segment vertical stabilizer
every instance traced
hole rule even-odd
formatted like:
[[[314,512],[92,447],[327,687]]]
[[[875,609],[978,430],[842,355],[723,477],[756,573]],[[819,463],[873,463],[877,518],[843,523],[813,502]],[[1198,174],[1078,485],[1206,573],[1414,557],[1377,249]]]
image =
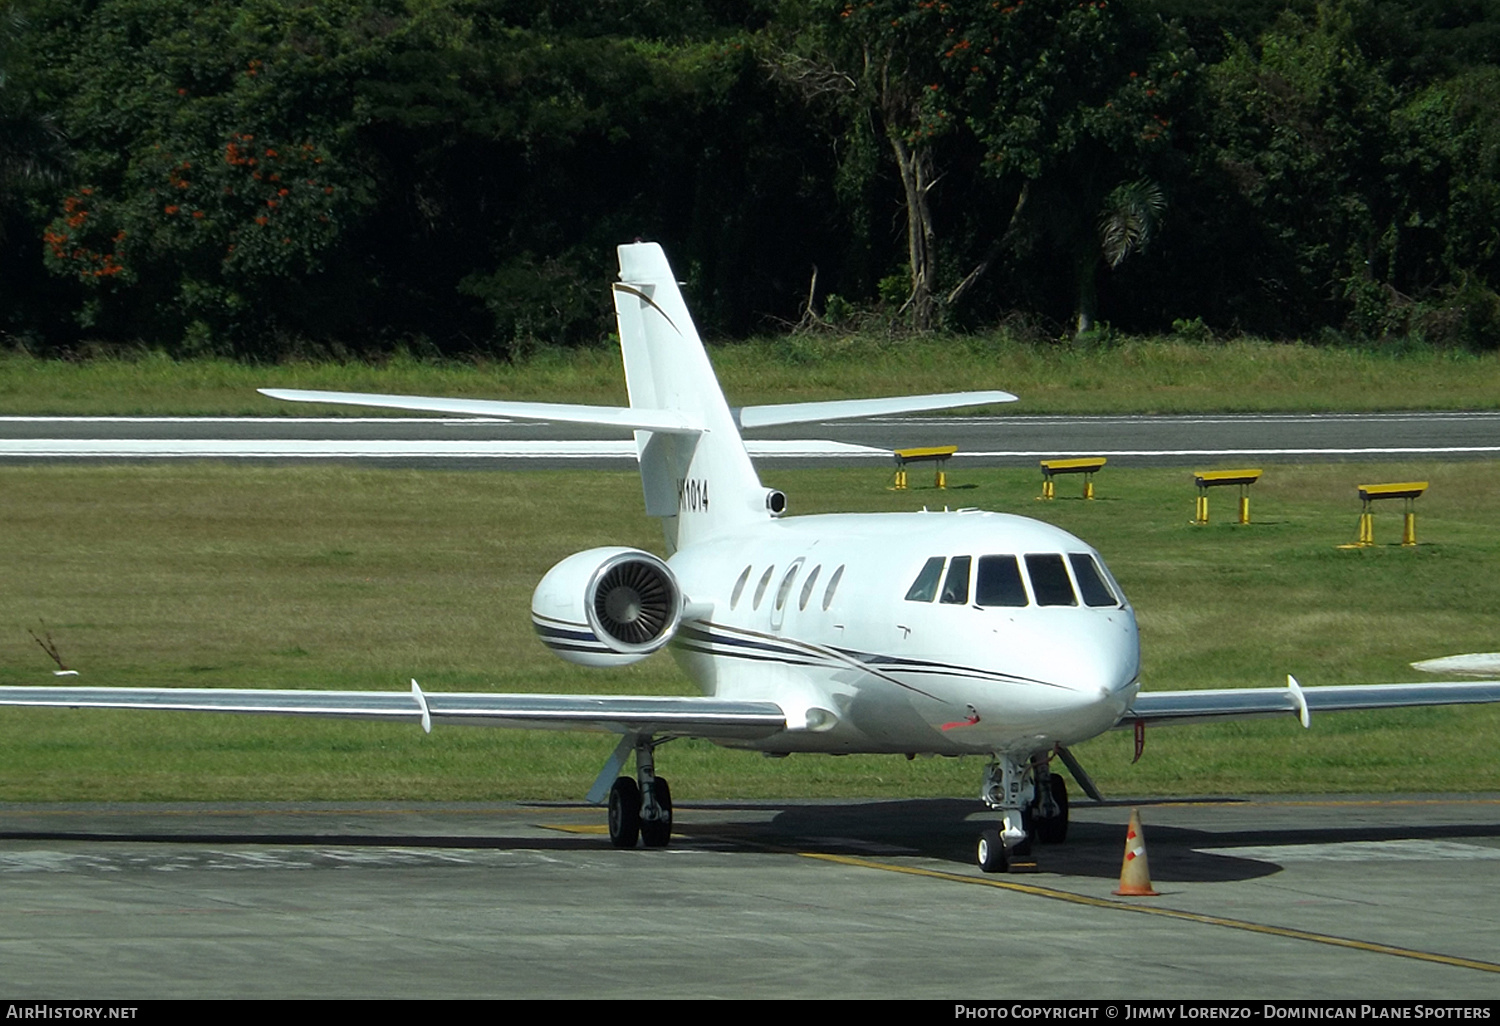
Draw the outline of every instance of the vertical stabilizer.
[[[631,408],[679,411],[690,415],[705,428],[698,436],[647,431],[635,432],[647,513],[662,518],[670,551],[729,529],[767,519],[766,492],[756,474],[665,255],[656,243],[637,243],[618,247],[621,277],[613,290]]]

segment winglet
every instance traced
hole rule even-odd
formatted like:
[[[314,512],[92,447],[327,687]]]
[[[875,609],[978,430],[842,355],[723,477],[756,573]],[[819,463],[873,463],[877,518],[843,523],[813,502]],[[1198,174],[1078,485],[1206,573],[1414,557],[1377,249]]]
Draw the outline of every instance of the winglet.
[[[421,712],[421,724],[425,733],[431,734],[432,725],[431,716],[427,701],[414,677],[411,681],[412,694]]]
[[[1310,728],[1310,714],[1305,694],[1294,676],[1288,674],[1287,678],[1288,688],[1301,723],[1305,730]]]

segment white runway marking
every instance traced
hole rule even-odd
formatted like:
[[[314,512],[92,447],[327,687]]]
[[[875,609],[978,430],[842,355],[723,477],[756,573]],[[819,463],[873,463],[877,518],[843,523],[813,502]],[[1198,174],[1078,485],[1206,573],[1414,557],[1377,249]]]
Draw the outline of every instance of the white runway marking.
[[[0,439],[0,458],[105,458],[118,459],[157,458],[440,459],[637,459],[634,440],[316,440],[294,439]],[[751,455],[796,458],[891,457],[888,451],[854,444],[824,441],[750,440],[745,443]]]
[[[179,439],[0,439],[0,457],[147,458],[489,458],[636,458],[635,442],[628,440],[519,441],[478,440]]]
[[[1211,848],[1195,849],[1200,854],[1218,855],[1276,863],[1425,861],[1474,860],[1500,860],[1500,848],[1440,840],[1400,839],[1388,841],[1357,841],[1314,844]]]
[[[632,440],[316,440],[288,439],[37,439],[0,439],[0,458],[132,458],[473,459],[635,459],[637,451]],[[1106,457],[1280,457],[1349,458],[1385,456],[1500,455],[1500,445],[1484,446],[1168,449],[1089,450],[1091,455]],[[889,451],[849,443],[748,439],[745,444],[751,455],[791,458],[890,458]],[[959,451],[955,458],[1052,458],[1059,449]]]
[[[1000,426],[1007,422],[1030,423],[1080,423],[1092,425],[1157,423],[1186,424],[1307,423],[1398,423],[1416,421],[1500,421],[1500,412],[1451,411],[1447,412],[1293,414],[1226,414],[1220,415],[1164,414],[1110,415],[1047,415],[904,417],[864,418],[866,424],[939,426],[961,424],[989,424]]]
[[[511,424],[515,421],[498,417],[424,418],[397,416],[373,417],[339,417],[305,418],[253,416],[237,417],[185,416],[0,416],[0,423],[56,423],[63,424],[86,423],[167,424],[253,424],[265,426],[314,424],[381,424],[404,423],[468,426],[483,424]]]
[[[1500,445],[1490,446],[1345,447],[1307,448],[1251,448],[1124,450],[1088,450],[1089,455],[1107,457],[1153,457],[1176,456],[1216,457],[1231,456],[1353,456],[1426,455],[1500,453]],[[958,457],[1031,457],[1042,458],[1057,457],[1059,449],[1035,450],[960,451]]]
[[[205,849],[186,853],[145,848],[104,854],[49,850],[0,851],[0,873],[108,873],[132,871],[176,872],[198,870],[238,871],[249,870],[286,870],[452,866],[508,866],[538,861],[531,853],[481,849],[350,847],[290,847],[244,850]]]

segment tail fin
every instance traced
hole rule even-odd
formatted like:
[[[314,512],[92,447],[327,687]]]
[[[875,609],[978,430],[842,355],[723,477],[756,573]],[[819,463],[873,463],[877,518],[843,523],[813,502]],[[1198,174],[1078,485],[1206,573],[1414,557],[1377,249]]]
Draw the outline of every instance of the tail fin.
[[[668,546],[672,551],[735,527],[763,520],[769,515],[769,495],[756,474],[665,255],[655,242],[618,246],[621,280],[613,286],[627,386],[632,409],[671,411],[687,415],[703,428],[697,435],[644,430],[635,432],[647,514],[662,517]]]
[[[613,286],[630,408],[309,390],[261,389],[268,396],[286,400],[582,424],[635,433],[647,513],[662,518],[667,544],[671,551],[738,527],[760,522],[785,510],[785,497],[761,485],[739,433],[740,424],[748,428],[1013,402],[1011,393],[991,391],[786,404],[743,408],[737,415],[728,407],[667,260],[658,244],[640,243],[618,247],[622,281]],[[769,442],[760,447],[773,452],[787,444],[849,450],[837,443]]]

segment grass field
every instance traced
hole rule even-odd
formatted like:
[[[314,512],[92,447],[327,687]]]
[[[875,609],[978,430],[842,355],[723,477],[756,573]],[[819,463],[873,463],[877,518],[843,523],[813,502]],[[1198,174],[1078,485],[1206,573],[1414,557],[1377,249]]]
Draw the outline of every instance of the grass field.
[[[999,336],[899,340],[829,336],[768,339],[711,346],[711,356],[731,402],[746,404],[987,388],[1014,391],[1022,400],[996,411],[1009,414],[1448,409],[1493,409],[1500,405],[1500,355],[1426,349],[1400,353],[1241,340],[1218,343],[1189,343],[1168,339],[1124,339],[1107,346],[1020,342]],[[159,355],[67,362],[0,353],[0,413],[12,415],[148,414],[306,416],[313,408],[265,400],[253,390],[265,386],[622,404],[626,401],[617,348],[544,352],[516,364],[436,362],[397,357],[380,365],[323,363],[258,366],[214,360],[175,362]]]
[[[531,636],[527,609],[533,585],[555,560],[592,544],[661,545],[656,523],[642,516],[639,483],[633,472],[476,473],[354,468],[174,463],[136,466],[0,467],[0,684],[51,683],[51,662],[26,631],[48,632],[85,684],[403,688],[413,675],[429,690],[467,689],[689,693],[692,686],[664,655],[621,671],[585,671],[556,660]],[[971,505],[1041,516],[1097,545],[1138,608],[1147,689],[1281,684],[1291,671],[1306,685],[1418,679],[1410,660],[1496,647],[1500,593],[1493,511],[1500,506],[1500,463],[1271,467],[1253,492],[1254,525],[1232,526],[1219,496],[1212,526],[1190,527],[1194,493],[1187,471],[1110,469],[1098,478],[1099,500],[1035,502],[1040,477],[1029,470],[955,470],[950,491],[887,492],[884,468],[767,473],[767,483],[787,490],[796,513]],[[353,723],[170,714],[13,710],[0,712],[0,800],[379,799],[579,798],[614,744],[609,736],[454,728],[434,730]],[[1132,766],[1128,731],[1080,745],[1079,754],[1108,794],[1500,789],[1500,709],[1476,707],[1315,716],[1311,732],[1286,719],[1150,731],[1143,760]],[[981,761],[802,756],[778,761],[680,740],[658,756],[679,798],[976,794]],[[1417,478],[1433,483],[1418,505],[1420,546],[1339,550],[1355,536],[1357,482]],[[1399,539],[1399,515],[1377,516],[1377,540]]]

